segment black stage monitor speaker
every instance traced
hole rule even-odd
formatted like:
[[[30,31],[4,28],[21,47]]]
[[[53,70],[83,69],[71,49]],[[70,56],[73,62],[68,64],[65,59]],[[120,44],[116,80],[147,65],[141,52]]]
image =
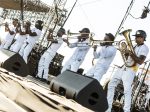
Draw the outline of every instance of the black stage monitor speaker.
[[[107,100],[106,95],[102,87],[98,81],[97,80],[86,76],[80,75],[74,72],[68,71],[66,71],[59,75],[55,78],[51,80],[50,87],[51,91],[55,92],[66,97],[67,98],[72,99],[76,101],[80,104],[90,109],[95,111],[96,112],[104,112],[106,111],[108,107],[108,103]]]
[[[19,54],[8,50],[2,49],[0,51],[0,66],[5,69],[16,74],[17,75],[24,77],[28,75],[28,69],[27,65],[23,59]]]

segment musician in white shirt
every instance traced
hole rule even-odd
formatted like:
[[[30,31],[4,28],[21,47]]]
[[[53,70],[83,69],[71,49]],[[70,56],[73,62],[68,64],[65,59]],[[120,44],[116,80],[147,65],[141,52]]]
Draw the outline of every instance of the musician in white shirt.
[[[26,63],[27,63],[28,57],[37,40],[38,40],[41,35],[43,26],[43,21],[39,20],[37,20],[35,24],[35,28],[34,28],[30,30],[29,31],[29,35],[21,48],[19,52],[19,53],[23,58]]]
[[[9,47],[10,47],[17,32],[18,19],[13,19],[13,20],[12,24],[14,25],[9,26],[7,22],[5,25],[5,31],[8,32],[5,38],[1,44],[0,48],[9,49]]]
[[[50,34],[49,32],[48,38],[51,43],[51,45],[49,47],[44,53],[41,57],[38,65],[38,72],[37,77],[42,78],[46,81],[48,81],[48,75],[49,69],[49,65],[52,60],[56,54],[57,50],[60,48],[63,43],[63,41],[62,37],[65,33],[65,29],[64,28],[60,28],[58,32],[57,33],[57,37],[52,37],[52,39]]]
[[[89,40],[88,40],[90,32],[91,31],[87,28],[84,28],[80,31],[81,35],[82,36],[78,36],[78,41],[74,43],[69,43],[68,40],[64,39],[64,43],[65,41],[71,49],[72,48],[76,47],[76,49],[70,59],[66,62],[61,71],[61,73],[67,70],[71,70],[72,71],[77,72],[77,71],[84,60],[84,59],[90,48],[89,44]]]
[[[31,23],[28,21],[27,21],[24,26],[19,26],[18,31],[18,35],[16,35],[16,41],[11,45],[10,50],[15,52],[19,52],[19,50],[20,50],[22,45],[23,45],[25,40],[27,39],[28,33],[29,31],[28,30],[30,29]]]
[[[95,59],[98,59],[97,63],[84,75],[92,77],[96,79],[100,82],[102,77],[107,71],[116,54],[117,49],[112,45],[113,42],[115,38],[113,35],[114,34],[108,33],[106,33],[104,39],[104,41],[100,47],[102,48],[97,52],[97,50],[96,52],[97,46],[98,45],[94,46],[94,50],[93,54]]]
[[[130,112],[131,104],[131,96],[132,90],[131,86],[133,82],[133,80],[135,76],[139,66],[140,65],[144,62],[149,51],[148,47],[144,43],[144,42],[146,39],[146,32],[142,30],[137,30],[135,35],[132,36],[135,36],[135,40],[137,44],[134,47],[135,54],[131,51],[127,50],[124,51],[126,56],[128,56],[127,61],[128,64],[132,63],[134,60],[134,64],[131,66],[125,65],[118,69],[114,74],[108,85],[108,89],[107,98],[109,106],[108,110],[105,112],[111,112],[111,111],[113,100],[115,88],[120,82],[122,79],[124,90],[124,97],[125,95],[124,104],[124,109],[123,107],[124,112]]]

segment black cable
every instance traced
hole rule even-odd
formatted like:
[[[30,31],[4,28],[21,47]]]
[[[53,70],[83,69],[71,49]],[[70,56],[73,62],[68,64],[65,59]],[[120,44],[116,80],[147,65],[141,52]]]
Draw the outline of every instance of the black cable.
[[[74,8],[78,0],[76,0],[71,9],[69,13],[62,26],[63,27],[68,19]]]
[[[129,6],[128,7],[126,12],[123,18],[123,20],[122,20],[120,25],[119,28],[118,28],[116,33],[115,36],[116,37],[122,28],[122,26],[127,18],[132,7],[135,0],[132,0]]]
[[[130,14],[129,14],[132,18],[137,19],[143,19],[147,17],[147,15],[149,12],[150,11],[148,7],[149,7],[150,3],[150,0],[146,8],[144,5],[145,9],[144,8],[143,12],[141,16],[137,18]]]
[[[140,19],[142,17],[139,17],[137,18],[130,14],[129,14],[132,18],[136,19]]]

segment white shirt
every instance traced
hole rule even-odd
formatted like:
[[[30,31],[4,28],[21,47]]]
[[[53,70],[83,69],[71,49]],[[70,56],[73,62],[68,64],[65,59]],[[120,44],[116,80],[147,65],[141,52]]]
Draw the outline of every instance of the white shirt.
[[[135,54],[138,56],[136,57],[140,57],[140,55],[142,55],[146,57],[149,52],[149,51],[148,47],[144,44],[143,45],[139,45],[138,47],[137,44],[134,48]],[[129,55],[128,61],[127,59],[127,63],[133,62],[133,60]],[[136,64],[137,68],[139,65],[137,62]]]
[[[99,58],[98,59],[98,60],[96,64],[98,66],[105,67],[103,68],[108,68],[113,60],[116,54],[117,49],[113,46],[102,46],[100,50],[97,52],[96,51],[94,52],[93,53],[95,59]]]
[[[56,40],[59,42],[57,43],[52,43],[51,45],[47,50],[47,52],[52,53],[56,53],[56,51],[60,48],[63,43],[63,41],[62,37],[58,37]]]
[[[36,32],[37,36],[29,36],[31,35],[28,36],[26,41],[31,44],[34,45],[39,38],[42,32],[42,31],[36,28],[34,28],[30,31],[33,32],[31,33]]]
[[[72,43],[73,44],[69,44],[69,47],[72,48],[77,47],[72,56],[71,55],[71,59],[81,61],[83,61],[86,55],[90,48],[89,43],[87,38],[85,41]]]
[[[9,41],[13,40],[14,37],[16,33],[16,26],[15,28],[12,24],[9,28],[11,32],[12,31],[15,33],[12,35],[11,36],[9,32],[8,32],[5,38],[6,42],[7,41],[11,40]]]
[[[16,34],[16,40],[17,42],[21,42],[21,43],[25,41],[27,37],[27,34],[23,35],[18,34],[17,36]],[[23,28],[21,28],[22,32],[25,32],[25,28],[21,27]]]

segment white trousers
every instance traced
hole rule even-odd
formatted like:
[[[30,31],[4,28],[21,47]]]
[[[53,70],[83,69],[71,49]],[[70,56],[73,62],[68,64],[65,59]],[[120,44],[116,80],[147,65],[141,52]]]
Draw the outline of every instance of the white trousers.
[[[107,69],[103,67],[99,66],[94,66],[84,75],[91,77],[92,77],[96,79],[100,82],[103,76],[107,71]]]
[[[26,63],[27,63],[28,56],[30,53],[33,47],[33,45],[29,43],[25,42],[21,48],[19,52],[19,53],[23,58]]]
[[[15,43],[11,45],[10,50],[15,52],[19,52],[19,49],[20,51],[22,44],[23,46],[23,42],[17,42],[19,41],[15,42]]]
[[[112,106],[113,100],[115,89],[115,88],[122,79],[124,90],[124,95],[125,97],[124,106],[123,110],[124,108],[124,112],[130,112],[131,105],[131,101],[132,87],[131,88],[133,81],[133,80],[135,76],[135,72],[130,69],[131,68],[126,68],[126,70],[123,68],[120,69],[119,67],[118,69],[113,76],[108,85],[107,100],[108,100],[109,108],[108,110],[111,110]]]
[[[61,73],[62,73],[67,70],[70,70],[74,72],[78,72],[77,71],[82,63],[82,60],[78,61],[79,60],[72,60],[72,59],[68,61],[63,67],[61,71]]]
[[[0,48],[8,49],[8,48],[11,44],[13,40],[8,40],[2,43]]]
[[[42,74],[43,76],[43,78],[47,80],[48,79],[49,65],[52,60],[54,57],[56,53],[57,52],[54,53],[46,52],[41,56],[38,66],[38,72],[37,76],[41,78],[42,78]]]

